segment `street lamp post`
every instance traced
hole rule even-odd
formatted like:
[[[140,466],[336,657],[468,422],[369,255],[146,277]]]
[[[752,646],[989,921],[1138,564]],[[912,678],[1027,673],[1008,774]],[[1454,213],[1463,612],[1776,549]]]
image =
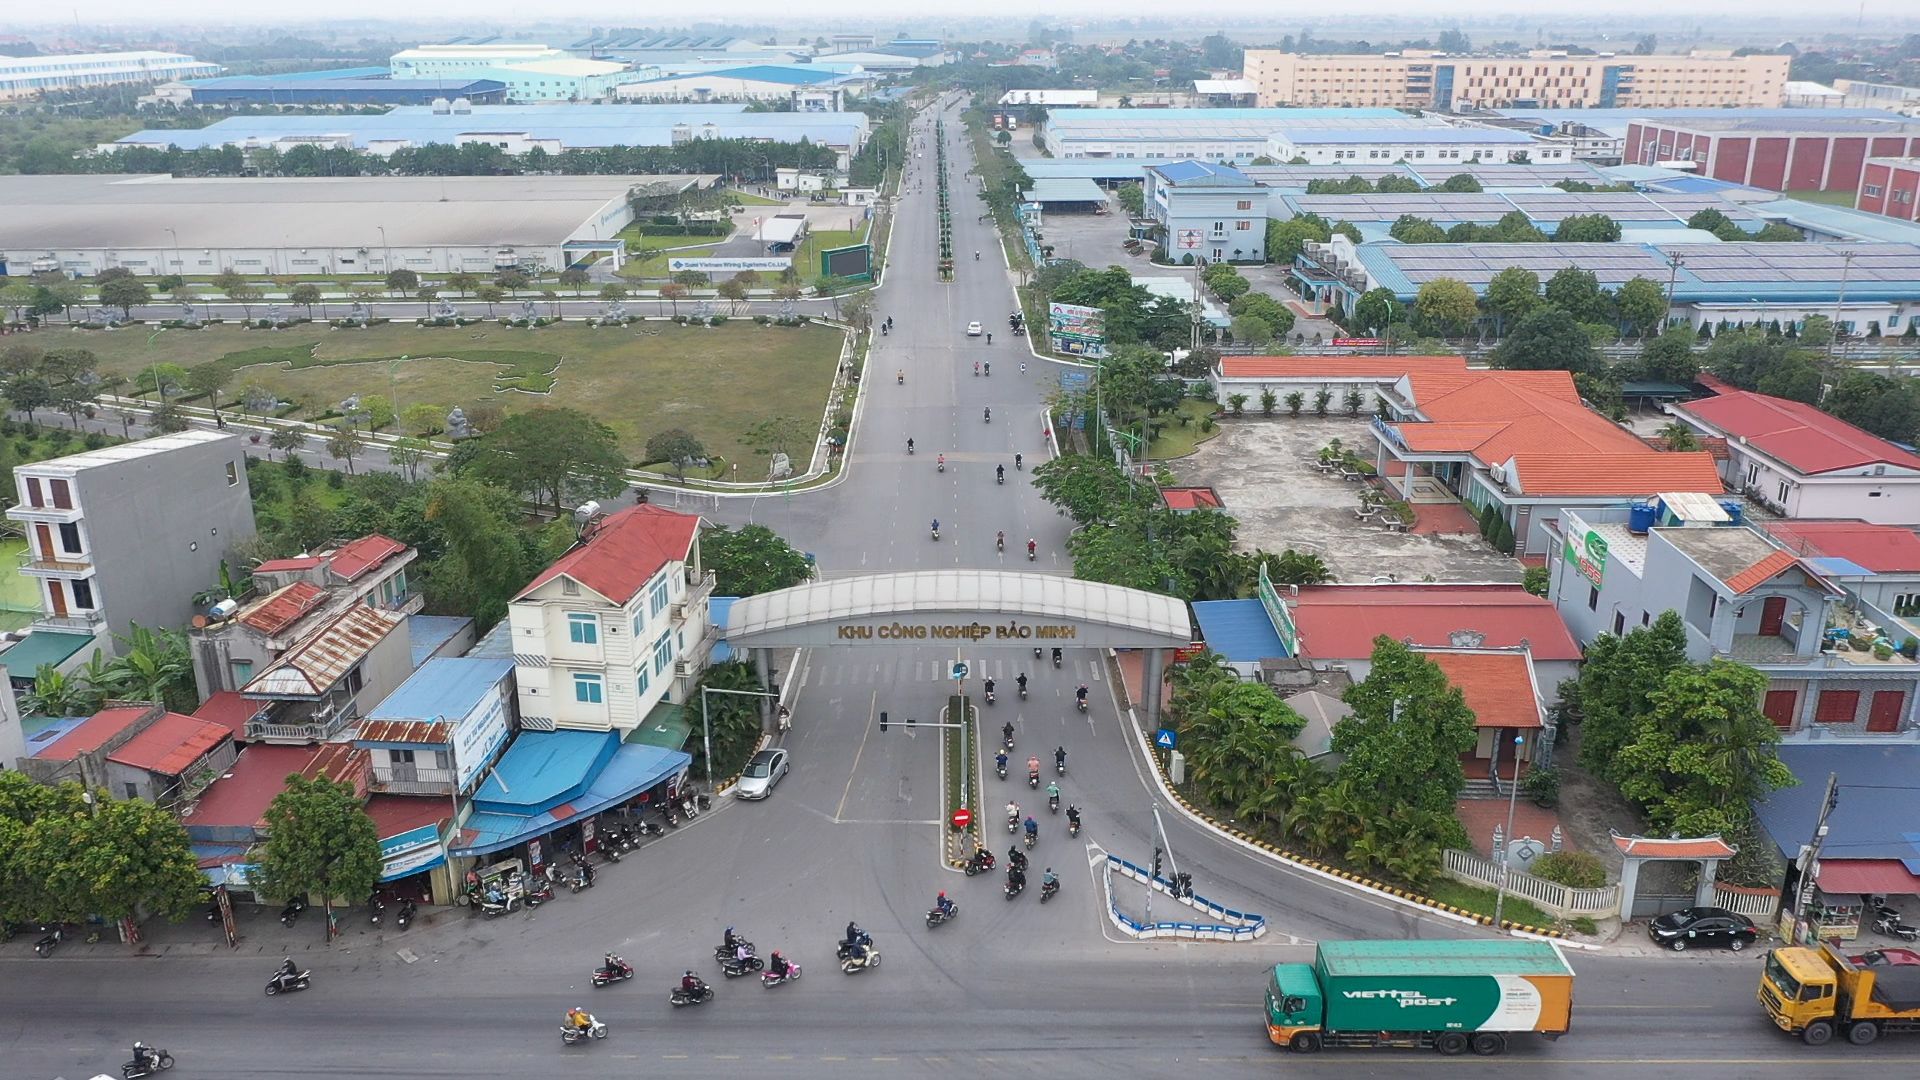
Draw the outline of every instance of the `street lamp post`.
[[[1501,853],[1500,868],[1493,922],[1496,928],[1500,927],[1506,889],[1510,872],[1510,854],[1513,841],[1514,819],[1516,809],[1521,749],[1524,742],[1524,735],[1516,734],[1513,740],[1515,748],[1514,754],[1513,777],[1510,787],[1505,839],[1506,847]],[[1497,760],[1494,771],[1497,780]]]
[[[173,257],[167,264],[167,272],[171,274],[171,268],[172,264],[179,261],[177,257],[178,253],[179,243],[177,233],[174,227],[163,227],[163,229],[169,233],[172,240],[172,249],[170,253]]]
[[[383,262],[382,266],[383,276],[392,272],[391,261],[391,251],[386,232],[383,225],[376,225],[377,229],[382,238]]]

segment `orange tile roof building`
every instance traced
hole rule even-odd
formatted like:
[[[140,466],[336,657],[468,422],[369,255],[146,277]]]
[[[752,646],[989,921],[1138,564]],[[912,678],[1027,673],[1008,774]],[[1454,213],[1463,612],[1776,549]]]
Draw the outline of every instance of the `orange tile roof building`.
[[[1571,375],[1563,371],[1413,371],[1404,375],[1382,394],[1389,416],[1371,425],[1376,441],[1375,464],[1382,478],[1411,503],[1465,501],[1477,514],[1490,505],[1512,527],[1517,554],[1543,554],[1552,542],[1544,525],[1569,508],[1611,506],[1665,492],[1722,493],[1723,486],[1712,455],[1707,451],[1664,452],[1586,407],[1576,391]]]

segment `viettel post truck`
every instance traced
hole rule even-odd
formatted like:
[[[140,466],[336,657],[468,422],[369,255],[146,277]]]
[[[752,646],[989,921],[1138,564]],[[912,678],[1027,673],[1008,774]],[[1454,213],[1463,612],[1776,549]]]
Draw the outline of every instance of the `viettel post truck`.
[[[1430,1048],[1446,1055],[1503,1053],[1509,1033],[1532,1032],[1554,1039],[1569,1030],[1574,973],[1556,944],[1544,941],[1503,939],[1483,940],[1321,942],[1312,964],[1276,964],[1265,993],[1269,1039],[1296,1052],[1315,1052],[1324,1047],[1373,1047]]]
[[[1920,966],[1866,966],[1857,964],[1827,943],[1817,949],[1797,946],[1774,948],[1767,956],[1757,997],[1776,1025],[1814,1047],[1828,1043],[1840,1031],[1853,1045],[1868,1045],[1885,1032],[1920,1031]]]

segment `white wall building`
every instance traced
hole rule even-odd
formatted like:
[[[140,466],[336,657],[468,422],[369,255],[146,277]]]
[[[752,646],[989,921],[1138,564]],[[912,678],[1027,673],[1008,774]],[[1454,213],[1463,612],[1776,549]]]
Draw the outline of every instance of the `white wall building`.
[[[1564,144],[1544,142],[1523,133],[1490,128],[1417,128],[1336,130],[1307,129],[1283,131],[1268,139],[1268,155],[1281,162],[1304,161],[1314,165],[1357,161],[1384,162],[1405,161],[1414,163],[1456,161],[1564,163],[1572,159],[1571,149]]]
[[[394,54],[389,61],[395,79],[493,79],[507,84],[507,97],[511,102],[578,101],[611,97],[618,85],[657,74],[657,69],[637,71],[625,63],[577,58],[564,50],[533,43],[479,45],[425,45]]]
[[[0,100],[11,100],[35,96],[42,93],[96,86],[210,77],[223,70],[218,64],[198,61],[185,54],[156,51],[119,52],[28,57],[0,56]]]
[[[511,603],[509,611],[522,726],[529,730],[633,730],[659,702],[686,703],[715,641],[707,608],[715,577],[701,568],[698,543],[699,518],[644,504],[589,522],[575,547],[541,574]]]
[[[1838,419],[1810,405],[1750,392],[1730,392],[1669,407],[1675,416],[1702,434],[1726,438],[1730,457],[1720,467],[1728,488],[1741,491],[1790,518],[1846,518],[1878,524],[1920,524],[1920,456]]]

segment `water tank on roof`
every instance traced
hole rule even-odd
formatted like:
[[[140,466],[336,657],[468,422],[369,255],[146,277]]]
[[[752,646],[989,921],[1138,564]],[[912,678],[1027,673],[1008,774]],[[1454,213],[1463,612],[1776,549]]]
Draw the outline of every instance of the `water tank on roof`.
[[[672,145],[680,145],[692,140],[692,130],[690,125],[685,123],[679,123],[672,126],[670,138]]]
[[[432,112],[436,114],[446,114],[450,112],[451,104],[447,98],[441,97],[436,97],[431,103],[430,107]]]
[[[465,97],[454,98],[451,104],[451,110],[453,114],[471,114],[472,110],[472,105],[470,99]]]
[[[1640,503],[1632,505],[1629,509],[1628,528],[1630,532],[1639,535],[1645,535],[1653,525],[1656,519],[1656,507],[1650,503]]]
[[[239,602],[232,598],[225,598],[210,606],[207,612],[208,620],[215,622],[223,621],[231,617],[236,613],[240,606]]]
[[[1732,525],[1741,525],[1743,521],[1744,506],[1739,500],[1723,500],[1718,503],[1727,514]]]

